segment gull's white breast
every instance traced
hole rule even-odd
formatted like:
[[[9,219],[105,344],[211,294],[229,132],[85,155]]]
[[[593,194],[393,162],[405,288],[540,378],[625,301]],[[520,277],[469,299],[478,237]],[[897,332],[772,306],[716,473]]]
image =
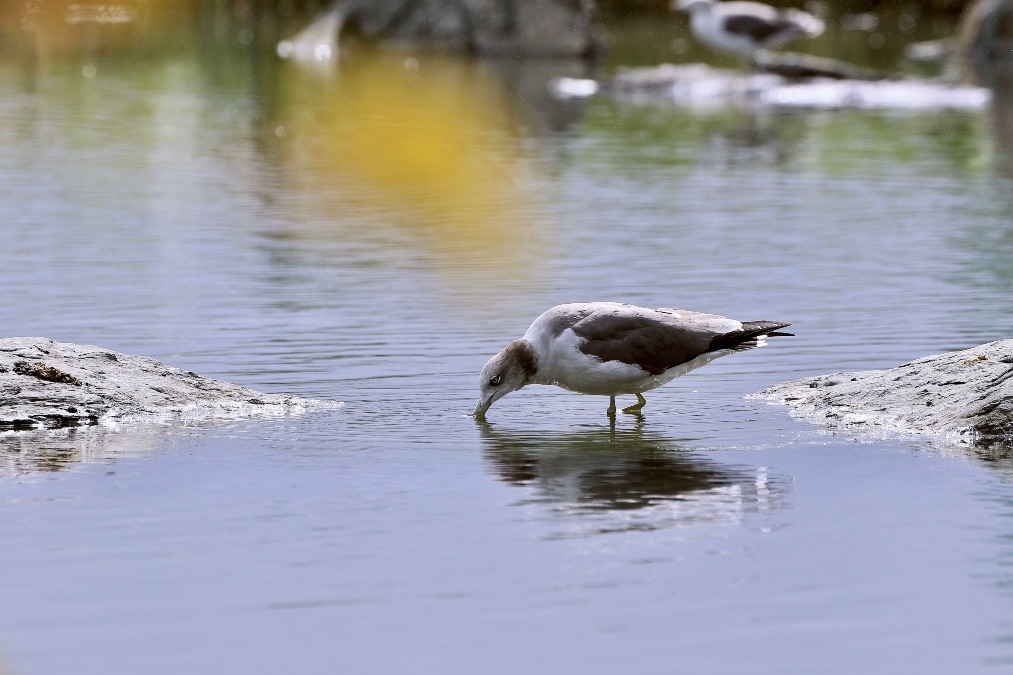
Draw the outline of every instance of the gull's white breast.
[[[640,367],[617,361],[604,362],[597,357],[583,353],[579,348],[586,340],[580,337],[571,329],[567,328],[553,340],[549,340],[543,357],[540,353],[537,379],[539,383],[550,384],[581,393],[607,395],[648,390],[638,388],[648,379],[655,378]]]

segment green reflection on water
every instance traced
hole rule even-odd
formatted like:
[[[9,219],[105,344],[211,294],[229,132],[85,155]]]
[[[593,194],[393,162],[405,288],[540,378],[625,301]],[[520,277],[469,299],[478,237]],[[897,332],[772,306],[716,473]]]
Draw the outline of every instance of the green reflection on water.
[[[632,176],[665,167],[693,166],[716,157],[729,163],[780,166],[832,175],[873,174],[891,170],[891,165],[910,165],[919,173],[933,175],[976,175],[992,171],[994,148],[985,114],[975,111],[943,111],[897,114],[886,112],[848,111],[812,114],[729,108],[701,111],[662,105],[634,105],[599,99],[589,106],[583,125],[584,132],[614,141],[586,148],[590,165],[617,164]],[[596,153],[608,153],[611,159],[605,163]]]

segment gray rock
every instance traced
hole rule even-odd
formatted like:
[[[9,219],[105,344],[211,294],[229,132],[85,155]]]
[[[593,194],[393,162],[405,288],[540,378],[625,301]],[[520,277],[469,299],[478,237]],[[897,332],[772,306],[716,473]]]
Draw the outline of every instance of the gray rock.
[[[406,47],[501,56],[591,57],[602,50],[592,0],[336,0],[330,8],[324,11],[303,31],[278,45],[279,55],[300,60],[326,60],[338,56],[339,34],[352,31],[368,41]]]
[[[23,430],[97,424],[101,422],[134,420],[167,421],[216,418],[227,419],[268,414],[285,414],[315,407],[339,407],[340,403],[309,400],[282,394],[267,394],[241,386],[207,378],[169,366],[147,357],[126,355],[98,347],[56,342],[46,338],[0,338],[0,430]]]
[[[778,384],[752,396],[791,406],[793,414],[834,428],[875,433],[891,432],[944,435],[973,444],[988,445],[1013,441],[1013,338],[989,343],[967,350],[925,357],[890,369],[817,376]]]
[[[1013,0],[975,0],[967,5],[962,15],[956,38],[958,50],[974,60],[1013,60]]]
[[[952,37],[908,44],[905,49],[905,55],[912,60],[936,62],[951,60],[956,56],[969,59],[976,65],[986,62],[1013,62],[1013,0],[973,0],[965,5],[956,32]],[[960,65],[958,60],[955,65]]]

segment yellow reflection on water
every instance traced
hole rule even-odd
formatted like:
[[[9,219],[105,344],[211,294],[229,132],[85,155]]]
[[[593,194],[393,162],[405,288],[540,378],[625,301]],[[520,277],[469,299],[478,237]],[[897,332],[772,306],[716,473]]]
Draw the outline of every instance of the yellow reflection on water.
[[[25,67],[26,91],[38,85],[39,74],[54,73],[116,90],[136,79],[138,100],[155,109],[193,96],[193,134],[166,146],[167,168],[183,166],[176,156],[205,132],[217,134],[220,129],[199,127],[235,112],[236,135],[248,138],[241,128],[247,111],[254,123],[258,165],[249,168],[242,144],[231,146],[226,163],[231,171],[251,169],[251,179],[277,183],[263,188],[273,212],[281,208],[281,218],[269,217],[283,236],[381,242],[398,258],[410,257],[432,266],[442,278],[462,287],[529,277],[546,255],[531,193],[532,169],[515,129],[518,115],[487,63],[429,55],[381,54],[342,50],[342,60],[318,64],[316,70],[278,59],[271,40],[259,41],[271,49],[254,49],[240,38],[248,27],[268,30],[268,23],[253,25],[247,3],[213,5],[175,0],[8,0],[0,0],[0,52],[14,55]],[[118,137],[135,133],[144,120],[122,119],[116,130]],[[177,112],[156,124],[160,133],[183,127]],[[209,181],[207,174],[175,172],[194,182]],[[173,91],[172,97],[148,96],[153,88]],[[185,92],[176,92],[179,77],[167,75],[183,73]],[[13,46],[1,44],[8,36],[17,36]],[[200,113],[207,107],[223,115]]]
[[[283,172],[299,191],[313,195],[292,205],[309,211],[296,218],[297,228],[316,234],[327,230],[347,236],[349,226],[392,227],[409,232],[427,257],[454,273],[479,269],[485,274],[515,275],[531,269],[540,248],[532,216],[532,201],[527,193],[529,167],[512,129],[511,109],[494,82],[471,62],[429,57],[361,55],[326,74],[302,71],[295,66],[284,75],[276,135],[283,140]]]

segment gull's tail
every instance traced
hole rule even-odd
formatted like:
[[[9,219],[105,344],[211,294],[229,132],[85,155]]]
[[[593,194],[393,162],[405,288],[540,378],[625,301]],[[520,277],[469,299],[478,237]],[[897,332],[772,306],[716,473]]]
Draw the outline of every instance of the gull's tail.
[[[743,351],[754,348],[765,346],[767,337],[784,336],[794,336],[793,333],[778,330],[790,326],[791,322],[757,321],[742,322],[742,328],[716,337],[711,341],[710,350],[729,349],[736,351]]]

